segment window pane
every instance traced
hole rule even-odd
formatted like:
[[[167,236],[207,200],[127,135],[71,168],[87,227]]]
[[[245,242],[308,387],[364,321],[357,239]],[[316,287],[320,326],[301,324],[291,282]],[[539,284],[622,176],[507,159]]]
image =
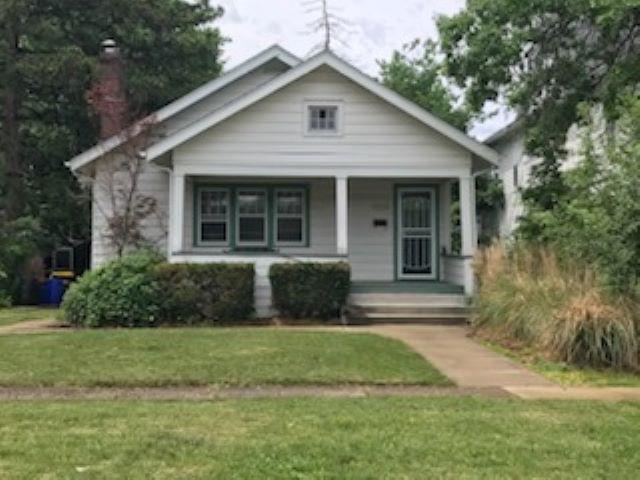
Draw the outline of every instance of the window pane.
[[[224,191],[201,191],[201,213],[204,215],[226,215],[228,206],[228,194]]]
[[[228,191],[220,190],[202,190],[200,193],[200,237],[199,241],[206,242],[227,242],[227,238],[229,205],[229,195]]]
[[[314,131],[333,131],[337,130],[337,123],[336,119],[338,106],[309,106],[309,130]]]
[[[249,242],[262,243],[265,239],[264,234],[265,229],[264,228],[265,222],[264,218],[258,217],[243,217],[239,219],[239,238],[240,242]]]
[[[277,197],[277,214],[290,214],[301,215],[303,212],[303,193],[298,191],[293,191],[289,192],[278,192]]]
[[[240,214],[264,214],[266,210],[266,203],[265,192],[242,191],[238,193],[238,206]]]
[[[303,226],[302,218],[279,218],[277,224],[277,240],[280,242],[302,242],[303,238],[303,234],[302,230]]]
[[[227,227],[226,223],[222,222],[203,222],[201,225],[201,241],[208,242],[219,242],[226,241],[227,235]]]

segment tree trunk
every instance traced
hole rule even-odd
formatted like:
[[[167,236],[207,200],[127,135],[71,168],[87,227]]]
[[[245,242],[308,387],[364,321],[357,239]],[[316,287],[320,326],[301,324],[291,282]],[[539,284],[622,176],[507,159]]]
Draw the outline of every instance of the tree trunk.
[[[7,192],[5,210],[5,216],[7,220],[12,220],[20,216],[24,209],[24,174],[20,154],[19,111],[20,106],[19,89],[19,77],[17,69],[19,41],[17,29],[18,22],[16,16],[9,13],[5,27],[5,40],[7,45],[6,56],[6,65],[4,75],[5,80],[2,125],[2,149],[4,153],[6,166],[6,188]]]

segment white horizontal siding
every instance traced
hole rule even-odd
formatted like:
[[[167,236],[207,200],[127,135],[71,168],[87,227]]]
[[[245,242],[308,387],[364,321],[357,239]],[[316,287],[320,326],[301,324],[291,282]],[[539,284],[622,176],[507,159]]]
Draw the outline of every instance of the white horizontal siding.
[[[114,170],[114,162],[123,160],[121,156],[112,156],[99,161],[96,165],[96,171],[92,187],[92,231],[91,254],[91,266],[96,267],[114,257],[115,253],[106,236],[107,230],[105,217],[113,214],[109,189],[111,174]],[[157,206],[156,212],[144,220],[142,226],[143,235],[153,247],[165,254],[167,246],[169,191],[169,185],[168,174],[159,167],[152,164],[146,164],[138,179],[137,194],[154,198]]]
[[[276,60],[262,66],[220,89],[203,99],[169,118],[158,127],[158,133],[165,136],[178,130],[190,124],[224,105],[274,78],[289,68],[281,62]]]
[[[352,179],[349,183],[349,259],[352,270],[352,279],[357,280],[371,280],[390,281],[394,280],[394,207],[393,203],[394,181],[385,179]],[[387,227],[373,227],[374,219],[387,219]]]
[[[309,167],[323,167],[330,176],[337,167],[354,166],[365,171],[375,166],[392,167],[396,169],[409,168],[441,169],[448,168],[470,169],[471,161],[469,153],[451,141],[327,67],[322,67],[179,146],[174,153],[174,164],[185,171],[196,166],[249,168],[269,165],[302,169]],[[339,101],[343,109],[343,125],[339,136],[320,136],[306,135],[306,115],[305,104],[314,100]]]
[[[445,256],[442,259],[443,269],[442,276],[442,280],[457,285],[465,285],[465,264],[472,260],[463,257]]]

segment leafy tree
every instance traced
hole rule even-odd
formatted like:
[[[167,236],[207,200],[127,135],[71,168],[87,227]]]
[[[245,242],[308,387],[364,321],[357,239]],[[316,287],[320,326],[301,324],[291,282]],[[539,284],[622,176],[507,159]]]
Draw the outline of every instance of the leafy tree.
[[[532,215],[536,216],[539,224],[544,226],[542,239],[551,244],[565,258],[572,261],[579,259],[589,265],[595,266],[609,287],[619,292],[640,294],[640,202],[638,196],[640,189],[640,104],[637,89],[621,97],[616,132],[605,145],[593,140],[591,129],[587,127],[584,137],[583,160],[579,166],[563,174],[566,190],[563,200],[550,210],[533,210]]]
[[[0,5],[0,99],[3,105],[2,125],[2,167],[0,171],[0,208],[7,222],[26,214],[37,218],[46,235],[65,243],[73,243],[88,237],[88,204],[63,162],[97,141],[97,120],[86,106],[85,95],[93,80],[101,41],[111,37],[119,44],[126,62],[129,97],[135,101],[133,108],[140,116],[187,92],[199,84],[218,75],[221,71],[220,48],[224,40],[216,28],[205,27],[222,14],[222,9],[208,6],[208,2],[186,2],[178,0],[4,0]]]
[[[440,17],[438,24],[447,72],[465,92],[466,103],[472,111],[480,111],[487,101],[498,100],[502,96],[527,119],[529,152],[545,159],[562,152],[567,131],[579,118],[579,105],[584,102],[604,104],[610,114],[615,114],[617,92],[626,86],[637,84],[640,74],[640,0],[574,0],[570,1],[540,0],[468,0],[466,9],[450,17]]]
[[[457,99],[447,84],[443,75],[443,65],[438,59],[437,44],[430,40],[423,42],[414,39],[412,43],[405,45],[401,51],[395,51],[389,61],[379,61],[380,73],[383,84],[408,98],[442,119],[462,130],[466,130],[471,118],[470,112],[456,106]]]
[[[544,0],[468,0],[466,9],[450,17],[441,17],[438,22],[447,73],[465,92],[465,102],[470,111],[480,111],[487,102],[503,99],[521,115],[526,133],[526,150],[543,161],[532,170],[532,185],[523,191],[525,210],[520,234],[529,238],[542,238],[545,233],[545,213],[557,207],[567,190],[559,165],[564,153],[567,132],[580,118],[579,111],[582,104],[601,104],[609,118],[615,118],[617,112],[618,92],[638,83],[640,76],[640,0],[578,0],[566,1]]]
[[[0,4],[0,218],[0,238],[13,238],[17,226],[29,224],[37,225],[38,235],[32,236],[41,252],[60,244],[78,244],[89,238],[89,201],[63,162],[96,143],[98,134],[98,120],[87,104],[85,96],[95,79],[101,42],[107,38],[115,38],[124,56],[128,92],[134,116],[142,116],[218,75],[221,70],[221,47],[225,40],[217,29],[209,25],[223,13],[220,8],[208,6],[208,2],[190,2],[174,0],[3,0]],[[16,284],[22,275],[22,267],[13,263],[5,269],[6,283]],[[17,289],[10,287],[15,299]]]

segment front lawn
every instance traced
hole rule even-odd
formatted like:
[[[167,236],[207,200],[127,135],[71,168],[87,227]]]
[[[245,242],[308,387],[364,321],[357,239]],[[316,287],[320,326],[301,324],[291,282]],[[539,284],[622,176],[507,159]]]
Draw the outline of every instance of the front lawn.
[[[567,386],[622,387],[640,387],[640,375],[629,372],[590,368],[582,368],[562,362],[556,362],[545,358],[538,352],[531,348],[521,347],[508,348],[495,342],[483,340],[484,344],[493,350],[523,364],[528,368],[537,372],[555,382]]]
[[[58,309],[50,308],[25,306],[21,307],[0,308],[0,326],[4,326],[32,320],[44,320],[55,319],[58,313]]]
[[[380,398],[358,399],[298,398],[269,400],[262,399],[209,402],[43,402],[39,401],[0,403],[0,478],[55,478],[202,479],[331,478],[636,478],[640,467],[640,405],[581,402],[526,402],[508,399],[448,398]]]
[[[450,382],[419,355],[398,341],[370,334],[331,332],[297,331],[269,328],[214,328],[73,331],[60,333],[0,336],[0,386],[153,386],[218,384],[243,386],[266,384],[408,384],[445,385]]]

